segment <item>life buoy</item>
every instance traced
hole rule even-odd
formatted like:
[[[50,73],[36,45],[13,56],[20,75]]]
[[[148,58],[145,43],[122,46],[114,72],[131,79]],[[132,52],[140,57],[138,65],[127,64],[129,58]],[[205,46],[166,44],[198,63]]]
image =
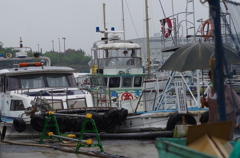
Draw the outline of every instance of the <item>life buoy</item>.
[[[112,129],[116,127],[120,119],[120,111],[116,109],[112,109],[108,111],[103,115],[103,118],[106,124],[107,129]]]
[[[120,110],[120,118],[118,123],[116,124],[121,125],[125,122],[125,121],[128,115],[128,110],[123,108]]]
[[[196,121],[194,117],[190,114],[189,113],[187,114],[180,114],[177,112],[173,114],[169,119],[167,123],[167,130],[171,131],[172,130],[175,128],[175,125],[182,124],[182,116],[185,116],[186,122],[186,124],[196,125]]]
[[[168,18],[161,20],[162,29],[161,27],[162,30],[162,34],[163,33],[165,38],[167,38],[171,35],[172,29],[172,23],[170,19],[171,18]],[[167,23],[168,28],[166,30],[165,28],[165,24]]]
[[[31,119],[30,123],[33,129],[39,132],[42,132],[44,125],[45,121],[45,117],[40,115],[33,115]]]
[[[209,119],[209,112],[208,111],[204,113],[203,113],[201,117],[200,116],[200,120],[201,124],[207,123]]]
[[[127,92],[123,93],[121,96],[121,100],[130,100],[134,99],[133,95],[131,93]]]
[[[213,34],[214,25],[212,24],[212,20],[208,19],[209,20],[204,21],[202,25],[202,30],[201,31],[202,35],[212,36]],[[207,26],[207,31],[205,31],[204,30],[205,26]],[[203,38],[207,39],[210,37],[205,37]],[[206,34],[204,33],[206,32]]]
[[[24,131],[25,131],[26,127],[26,125],[23,119],[21,118],[15,118],[13,121],[13,125],[16,131],[20,132],[20,133]]]

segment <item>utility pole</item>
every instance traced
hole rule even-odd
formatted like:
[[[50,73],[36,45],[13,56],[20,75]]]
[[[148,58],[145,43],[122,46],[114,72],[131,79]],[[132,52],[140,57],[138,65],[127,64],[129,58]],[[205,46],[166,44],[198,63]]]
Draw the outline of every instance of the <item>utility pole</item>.
[[[52,49],[54,53],[54,40],[52,40]]]
[[[60,63],[59,63],[61,67],[62,65],[62,56],[60,46],[60,38],[58,38],[59,46],[60,59]]]
[[[59,46],[59,54],[61,52],[60,45],[60,38],[58,38]]]
[[[64,40],[64,54],[65,52],[65,41],[66,37],[61,38]]]

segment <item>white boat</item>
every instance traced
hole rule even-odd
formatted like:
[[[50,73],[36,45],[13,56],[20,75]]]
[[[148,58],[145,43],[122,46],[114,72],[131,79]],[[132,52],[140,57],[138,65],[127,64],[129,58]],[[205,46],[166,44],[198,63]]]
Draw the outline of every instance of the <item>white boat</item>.
[[[39,54],[34,54],[35,57],[27,57],[27,53],[22,51],[16,54],[17,57],[10,58],[12,55],[8,53],[6,58],[0,58],[0,61],[14,61],[14,64],[6,68],[0,70],[0,77],[1,81],[0,90],[0,100],[1,104],[0,109],[0,115],[2,134],[6,132],[6,136],[28,135],[35,130],[41,132],[44,122],[44,117],[40,117],[48,111],[75,110],[83,108],[86,110],[87,107],[93,107],[92,96],[88,91],[83,90],[79,90],[78,86],[74,78],[73,74],[75,70],[69,67],[63,67],[51,66],[51,60],[47,57],[40,57]],[[22,47],[17,48],[21,51]],[[27,61],[35,61],[33,62],[25,62]],[[39,127],[42,122],[41,128]]]
[[[131,42],[132,41],[121,40],[117,34],[117,32],[111,31],[112,35],[110,38],[95,42],[92,49],[94,58],[90,63],[91,69],[89,77],[90,81],[91,92],[93,96],[94,100],[94,106],[99,107],[116,107],[128,109],[128,113],[135,113],[136,108],[139,102],[140,96],[142,92],[143,82],[144,78],[146,75],[143,71],[141,53],[141,46],[138,44]],[[106,31],[102,31],[100,32],[110,33]]]
[[[162,93],[155,94],[155,96],[151,95],[146,95],[143,100],[145,103],[142,114],[141,112],[137,112],[133,115],[129,115],[123,125],[119,126],[115,129],[115,132],[137,132],[144,131],[167,130],[173,130],[175,127],[175,125],[182,124],[187,124],[194,125],[200,122],[207,122],[207,117],[206,113],[207,109],[201,107],[199,100],[196,99],[192,91],[193,87],[199,87],[199,85],[190,85],[191,82],[186,82],[187,76],[181,73],[177,76],[175,72],[171,72]],[[178,13],[168,17],[165,17],[159,21],[162,23],[162,34],[161,41],[164,46],[171,45],[173,46],[169,47],[165,47],[162,51],[169,52],[174,51],[180,47],[183,44],[181,39],[180,30],[179,26],[183,27],[182,26],[181,22],[186,21],[186,28],[187,30],[186,35],[189,39],[185,40],[190,42],[190,38],[194,41],[198,37],[202,37],[197,35],[198,32],[195,31],[195,22],[189,22],[190,16],[194,18],[194,1],[187,1],[187,5],[193,6],[193,11],[187,11],[188,6],[185,12]],[[193,36],[189,35],[188,29],[194,29]],[[147,13],[147,0],[146,1],[146,24],[148,20]],[[199,72],[197,71],[196,77],[199,78]],[[185,16],[184,18],[180,20],[180,16]],[[150,55],[150,50],[148,50],[148,58]],[[186,95],[187,89],[190,94]],[[172,38],[168,38],[171,34]],[[147,30],[148,26],[146,26],[146,31]],[[157,83],[154,85],[158,85]]]

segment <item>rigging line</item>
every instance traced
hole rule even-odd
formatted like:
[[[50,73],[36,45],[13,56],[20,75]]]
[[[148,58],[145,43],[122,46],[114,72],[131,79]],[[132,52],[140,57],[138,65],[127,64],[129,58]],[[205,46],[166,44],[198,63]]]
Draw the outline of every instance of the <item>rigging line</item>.
[[[110,22],[108,24],[112,23],[115,18],[116,20],[116,14],[117,8],[121,5],[117,4],[120,2],[118,1],[117,0],[115,4],[114,13],[110,15],[112,15],[111,19],[110,17]]]
[[[235,39],[237,38],[237,39],[240,44],[238,32],[236,30],[235,21],[238,25],[238,21],[240,20],[238,16],[237,18],[236,15],[238,15],[238,10],[235,10],[237,9],[233,7],[233,4],[229,5],[229,10],[233,12],[233,14],[230,13],[231,16],[230,17],[231,19],[229,20],[233,22],[233,26],[231,26],[227,25],[227,28],[230,33],[231,29],[230,27],[233,27],[234,30],[236,35],[236,38],[234,38],[234,36],[231,37],[233,41],[236,43]],[[224,20],[225,24],[227,20],[226,19],[225,17],[224,19],[222,15],[222,19]],[[239,53],[239,48],[237,44],[236,47],[236,48]],[[233,20],[233,19],[237,19],[238,20]],[[231,36],[231,34],[229,35]]]
[[[235,23],[231,15],[231,19],[233,23],[234,30],[235,30],[238,42],[240,43],[239,36],[236,28]],[[236,11],[236,12],[234,16],[235,18],[235,15],[236,15],[240,12]],[[240,19],[236,18],[239,19],[236,21],[239,21]],[[238,46],[236,47],[238,48]],[[235,9],[234,10],[235,12]],[[238,50],[238,51],[239,51],[240,50]]]
[[[232,32],[230,26],[227,25],[227,28],[229,32],[231,38],[234,43],[236,43],[235,37],[234,37]],[[227,23],[227,20],[225,16],[220,17],[223,19],[224,23]],[[236,47],[236,48],[238,52],[238,56],[239,54],[239,48],[237,44]],[[221,12],[221,9],[220,10]],[[239,39],[238,38],[238,40],[239,40]]]
[[[86,51],[88,47],[91,39],[93,35],[93,33],[96,33],[92,31],[91,30],[91,34],[86,46],[86,50],[85,48]],[[102,7],[99,11],[96,22],[95,23],[95,27],[99,19],[100,14],[102,10]],[[91,55],[91,52],[88,54]],[[86,52],[85,50],[84,52]]]
[[[226,0],[224,1],[234,5],[240,5],[240,3],[239,2],[235,2],[230,0]]]
[[[132,16],[128,5],[127,1],[125,0],[127,8],[131,18],[134,28],[135,31],[137,35],[137,38],[139,38],[138,34],[136,30],[135,24],[134,24]]]
[[[166,19],[166,15],[163,8],[161,1],[162,0],[159,0],[160,5],[162,9],[164,16],[165,20]],[[172,34],[170,35],[173,41],[173,44],[176,45],[176,44],[173,38]]]
[[[159,2],[161,6],[165,19],[166,17],[166,15],[162,6],[161,0],[159,0]]]

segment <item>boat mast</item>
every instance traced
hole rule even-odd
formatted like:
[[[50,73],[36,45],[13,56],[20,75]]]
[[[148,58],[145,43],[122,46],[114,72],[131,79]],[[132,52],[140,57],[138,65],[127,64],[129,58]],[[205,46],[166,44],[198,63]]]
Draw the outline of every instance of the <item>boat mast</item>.
[[[103,3],[103,13],[104,27],[104,31],[105,29],[104,34],[104,39],[105,41],[106,39],[105,44],[109,43],[107,42],[108,36],[107,32],[106,34],[107,29],[106,26],[106,22],[105,9],[105,5],[107,4]],[[107,55],[105,55],[107,59],[108,57],[108,50],[105,50],[106,54]]]
[[[146,19],[146,37],[147,49],[148,59],[147,57],[148,65],[148,78],[150,78],[150,49],[149,34],[149,26],[148,19],[149,21],[148,14],[148,0],[145,0],[145,5]]]
[[[122,17],[123,31],[124,31],[123,34],[123,38],[125,41],[125,29],[124,16],[124,5],[123,0],[122,1]]]

